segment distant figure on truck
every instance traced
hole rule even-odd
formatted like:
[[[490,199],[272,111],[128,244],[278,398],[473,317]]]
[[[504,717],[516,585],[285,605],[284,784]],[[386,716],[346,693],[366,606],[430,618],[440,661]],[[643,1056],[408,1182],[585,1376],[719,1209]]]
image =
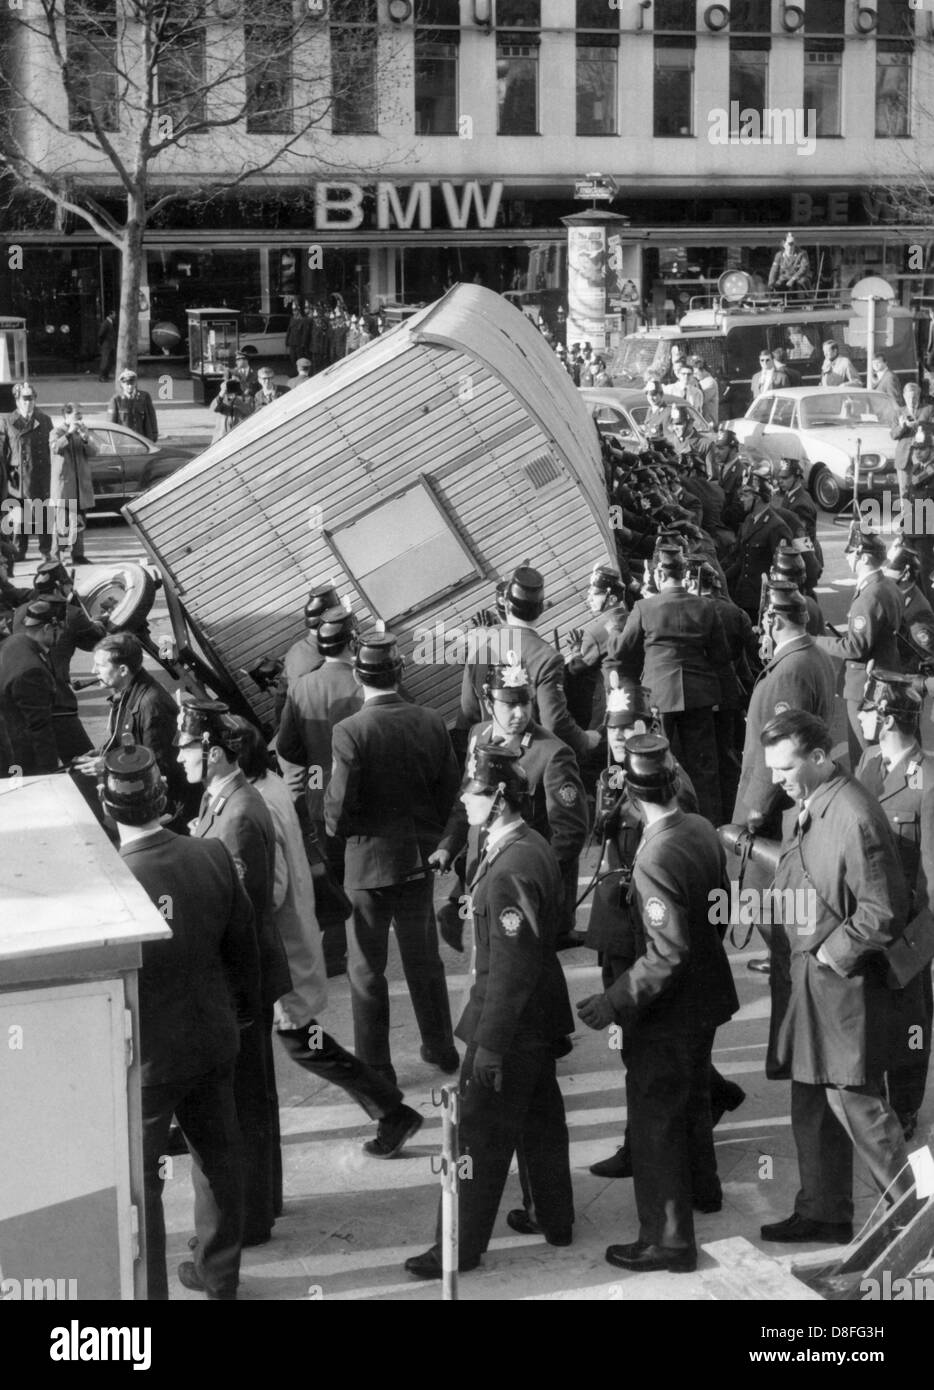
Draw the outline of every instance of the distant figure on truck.
[[[793,232],[789,231],[786,235],[781,249],[776,254],[769,274],[768,288],[779,290],[806,290],[811,288],[811,267],[806,251],[798,249]]]

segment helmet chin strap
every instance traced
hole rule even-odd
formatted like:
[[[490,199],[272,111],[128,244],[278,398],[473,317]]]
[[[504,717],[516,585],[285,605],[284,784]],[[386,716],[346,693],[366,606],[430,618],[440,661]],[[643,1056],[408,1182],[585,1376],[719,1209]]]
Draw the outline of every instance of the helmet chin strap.
[[[505,805],[505,783],[501,782],[497,786],[489,812],[482,828],[487,831],[499,816]]]

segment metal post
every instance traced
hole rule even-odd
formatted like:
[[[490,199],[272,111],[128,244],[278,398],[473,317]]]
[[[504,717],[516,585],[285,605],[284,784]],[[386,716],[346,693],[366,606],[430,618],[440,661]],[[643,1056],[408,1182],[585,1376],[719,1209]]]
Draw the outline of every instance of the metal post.
[[[459,1109],[460,1095],[456,1088],[443,1087],[441,1092],[443,1109],[442,1154],[442,1232],[441,1246],[442,1266],[442,1301],[457,1301],[458,1295],[459,1234],[458,1223],[459,1182],[458,1175],[459,1145]]]
[[[867,307],[867,387],[873,387],[873,369],[872,365],[874,354],[876,311],[877,296],[869,296]]]

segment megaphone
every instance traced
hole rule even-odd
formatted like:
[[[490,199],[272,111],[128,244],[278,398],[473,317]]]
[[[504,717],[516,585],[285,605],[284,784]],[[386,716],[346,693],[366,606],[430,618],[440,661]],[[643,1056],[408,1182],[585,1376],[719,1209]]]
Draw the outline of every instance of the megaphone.
[[[717,833],[723,846],[727,851],[761,866],[773,876],[777,870],[781,852],[781,845],[779,841],[753,834],[742,824],[726,824],[718,828]]]

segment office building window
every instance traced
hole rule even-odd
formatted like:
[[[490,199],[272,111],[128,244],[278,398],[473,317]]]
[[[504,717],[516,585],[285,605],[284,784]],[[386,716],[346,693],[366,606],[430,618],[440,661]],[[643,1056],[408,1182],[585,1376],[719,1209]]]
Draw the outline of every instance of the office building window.
[[[198,133],[205,118],[206,72],[206,43],[205,30],[197,8],[192,6],[183,22],[170,22],[163,31],[158,63],[158,115],[170,118],[174,132]]]
[[[526,135],[539,133],[539,86],[540,0],[498,0],[496,7],[496,21],[497,133],[503,135]]]
[[[244,29],[247,97],[247,132],[252,133],[293,133],[292,76],[292,46],[295,33],[291,20],[291,0],[281,0],[274,8],[267,6],[266,22],[247,24]]]
[[[69,111],[69,129],[77,131],[93,131],[92,112],[96,115],[100,128],[106,131],[119,130],[116,63],[116,0],[84,0],[80,7],[68,5],[66,24],[66,41]]]
[[[332,131],[338,134],[377,133],[378,126],[377,73],[377,0],[331,0],[330,9],[331,70],[332,82]]]
[[[729,29],[732,36],[756,34],[767,35],[771,32],[771,0],[730,0],[729,8],[730,14]]]
[[[694,0],[656,0],[654,7],[654,33],[695,33],[696,10]]]
[[[417,0],[415,15],[415,131],[421,135],[449,135],[458,133],[458,71],[460,38],[459,17],[459,0]]]
[[[878,40],[876,47],[875,134],[878,138],[908,137],[911,133],[910,113],[911,97],[912,48],[910,44],[894,40]]]
[[[730,134],[736,134],[742,125],[744,113],[752,111],[763,121],[762,113],[768,105],[768,74],[770,38],[740,38],[730,37],[729,99],[730,103]]]
[[[845,31],[845,0],[805,0],[805,21],[804,30],[806,35],[842,35]]]
[[[618,133],[618,81],[619,9],[611,10],[604,0],[577,0],[576,69],[576,87],[577,101],[576,134],[581,135],[614,135]]]
[[[808,134],[820,137],[841,136],[841,106],[843,42],[829,39],[805,39],[804,105]]]
[[[877,39],[896,38],[909,39],[914,36],[914,12],[909,5],[908,0],[875,0],[874,7],[877,13],[877,26],[876,33]]]
[[[655,36],[654,44],[654,113],[653,132],[656,137],[687,137],[693,135],[693,90],[695,50],[693,37],[686,36],[669,38]]]

